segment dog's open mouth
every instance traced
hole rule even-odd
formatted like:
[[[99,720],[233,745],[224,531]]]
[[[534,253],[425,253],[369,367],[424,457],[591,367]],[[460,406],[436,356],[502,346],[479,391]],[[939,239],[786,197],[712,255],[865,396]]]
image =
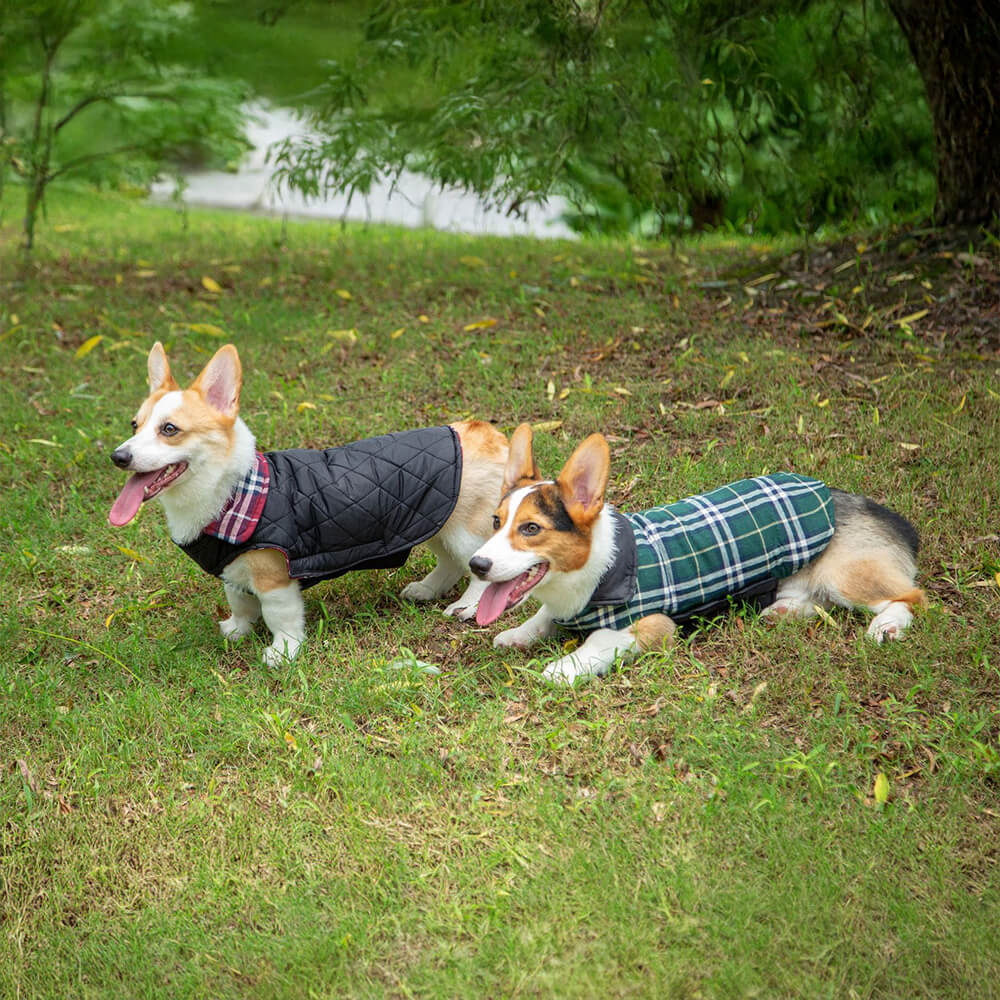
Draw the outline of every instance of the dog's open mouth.
[[[479,625],[488,625],[495,621],[508,609],[519,601],[546,576],[549,568],[549,562],[541,562],[513,579],[497,583],[490,583],[478,603],[476,620]]]
[[[134,474],[128,480],[111,508],[108,519],[111,524],[121,526],[130,522],[136,515],[142,503],[154,497],[178,478],[188,467],[186,462],[179,462],[151,472]]]

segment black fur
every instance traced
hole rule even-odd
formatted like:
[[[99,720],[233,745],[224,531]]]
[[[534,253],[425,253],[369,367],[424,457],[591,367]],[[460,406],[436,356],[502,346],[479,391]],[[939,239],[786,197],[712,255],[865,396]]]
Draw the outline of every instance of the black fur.
[[[560,531],[575,533],[579,530],[568,513],[560,496],[555,493],[554,502],[550,502],[546,491],[539,490],[536,494],[536,502],[541,513],[550,520],[554,529]]]

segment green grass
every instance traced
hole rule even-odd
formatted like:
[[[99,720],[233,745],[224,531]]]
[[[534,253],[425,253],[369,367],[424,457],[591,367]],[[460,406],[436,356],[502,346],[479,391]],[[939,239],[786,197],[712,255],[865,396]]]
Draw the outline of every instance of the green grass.
[[[718,241],[684,250],[488,239],[171,211],[111,198],[63,194],[54,199],[30,284],[5,286],[0,306],[0,457],[3,615],[0,642],[0,997],[501,997],[996,997],[1000,788],[997,542],[1000,358],[956,331],[873,325],[865,337],[836,326],[809,333],[787,315],[706,297],[696,284],[774,248]],[[222,592],[173,546],[155,507],[122,530],[105,522],[122,477],[108,462],[144,392],[145,356],[155,338],[166,342],[178,378],[192,378],[220,342],[235,341],[247,366],[243,413],[264,447],[315,445],[477,414],[510,431],[520,420],[561,424],[535,436],[542,470],[554,470],[582,436],[599,428],[613,443],[613,500],[638,508],[761,471],[790,468],[891,503],[922,530],[921,578],[933,602],[903,643],[876,647],[865,641],[862,615],[768,628],[739,614],[666,654],[649,655],[606,679],[571,691],[546,688],[526,654],[491,649],[490,635],[395,597],[431,563],[420,553],[401,571],[357,574],[308,591],[308,643],[296,664],[275,672],[259,665],[265,635],[228,647],[216,630]],[[388,671],[402,646],[443,667],[440,677]],[[14,209],[0,232],[0,275],[16,271]],[[879,805],[872,790],[881,772],[891,796]],[[355,329],[355,344],[329,333]]]

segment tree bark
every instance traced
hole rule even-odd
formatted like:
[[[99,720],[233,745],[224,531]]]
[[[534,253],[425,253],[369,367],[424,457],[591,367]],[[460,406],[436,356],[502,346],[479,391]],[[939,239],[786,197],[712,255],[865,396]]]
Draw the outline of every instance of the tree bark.
[[[887,0],[905,36],[925,86],[935,133],[937,190],[935,221],[939,224],[963,224],[1000,221],[1000,23],[1000,7],[995,0]]]

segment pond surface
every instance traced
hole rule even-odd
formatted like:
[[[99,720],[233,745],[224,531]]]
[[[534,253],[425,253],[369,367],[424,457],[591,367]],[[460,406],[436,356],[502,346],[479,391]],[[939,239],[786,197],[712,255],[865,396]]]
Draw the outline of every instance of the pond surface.
[[[405,171],[394,186],[385,181],[374,185],[368,195],[335,195],[312,200],[295,191],[279,190],[273,181],[274,166],[267,162],[268,147],[287,138],[309,135],[312,130],[290,109],[253,106],[246,134],[253,147],[236,171],[193,171],[185,174],[186,187],[181,196],[187,204],[310,218],[391,223],[415,228],[427,226],[442,230],[481,235],[524,235],[548,238],[576,238],[560,217],[569,206],[563,198],[551,198],[547,204],[526,205],[523,218],[514,218],[484,204],[473,194],[458,188],[439,188],[424,176]],[[155,182],[150,196],[157,201],[169,201],[175,188],[172,179]]]

